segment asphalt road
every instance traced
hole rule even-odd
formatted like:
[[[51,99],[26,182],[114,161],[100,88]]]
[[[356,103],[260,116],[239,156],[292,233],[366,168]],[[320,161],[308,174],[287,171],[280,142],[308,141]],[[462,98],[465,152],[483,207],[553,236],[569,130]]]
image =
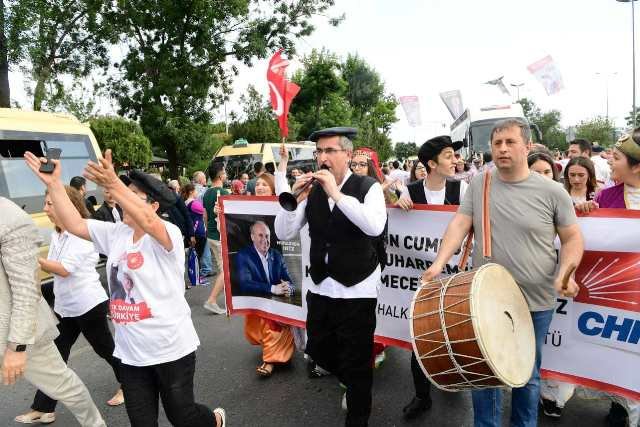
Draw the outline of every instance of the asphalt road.
[[[319,427],[344,425],[344,413],[340,408],[342,392],[335,377],[308,380],[302,354],[296,353],[290,366],[277,370],[270,379],[258,378],[254,370],[260,361],[260,350],[248,344],[244,338],[242,317],[212,316],[201,307],[209,292],[208,286],[187,291],[187,298],[192,310],[192,317],[202,344],[198,351],[195,381],[196,400],[211,407],[222,406],[227,410],[227,424],[233,427],[238,426]],[[401,419],[401,408],[411,399],[413,390],[409,366],[409,352],[391,347],[387,352],[387,359],[383,366],[375,372],[373,409],[370,421],[370,426],[472,426],[471,400],[469,393],[448,393],[437,390],[433,392],[433,408],[421,418],[408,423]],[[72,349],[70,364],[87,385],[109,426],[129,426],[124,406],[110,409],[105,403],[118,388],[111,370],[81,338]],[[539,426],[603,426],[608,404],[602,401],[586,401],[573,398],[568,404],[561,419],[557,421],[541,417]],[[0,386],[0,427],[21,425],[13,421],[14,416],[27,411],[36,390],[23,380],[11,388]],[[77,426],[77,422],[64,406],[58,405],[56,426]],[[161,409],[159,426],[170,426]],[[505,414],[505,426],[509,419]],[[507,411],[509,402],[505,399]]]

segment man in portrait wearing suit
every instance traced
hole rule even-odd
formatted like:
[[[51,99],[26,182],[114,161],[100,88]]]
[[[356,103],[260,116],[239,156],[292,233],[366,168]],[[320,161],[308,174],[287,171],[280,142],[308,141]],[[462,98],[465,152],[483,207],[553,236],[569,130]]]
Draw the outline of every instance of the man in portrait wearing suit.
[[[251,239],[253,244],[242,249],[236,254],[236,273],[240,291],[244,294],[259,295],[277,295],[292,296],[294,289],[283,256],[276,250],[270,248],[270,228],[262,221],[257,221],[251,225]]]

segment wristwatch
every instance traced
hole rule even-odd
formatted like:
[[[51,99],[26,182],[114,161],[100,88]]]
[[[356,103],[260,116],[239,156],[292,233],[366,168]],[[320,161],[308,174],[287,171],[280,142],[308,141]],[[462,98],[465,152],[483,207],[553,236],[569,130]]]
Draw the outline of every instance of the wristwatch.
[[[25,352],[28,345],[15,343],[11,342],[8,342],[7,344],[8,348],[15,352]]]

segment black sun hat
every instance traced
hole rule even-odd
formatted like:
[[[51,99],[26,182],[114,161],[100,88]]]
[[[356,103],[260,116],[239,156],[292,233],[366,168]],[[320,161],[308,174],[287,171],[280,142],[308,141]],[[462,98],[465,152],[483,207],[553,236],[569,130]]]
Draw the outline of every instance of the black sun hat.
[[[164,211],[172,206],[176,203],[176,196],[174,192],[170,190],[168,186],[158,179],[149,174],[136,170],[134,170],[129,173],[130,184],[132,184],[142,192],[160,204],[160,211]]]
[[[429,160],[434,160],[439,155],[441,151],[448,147],[453,148],[454,152],[459,150],[463,145],[462,141],[453,142],[450,137],[446,135],[441,135],[427,140],[420,148],[418,152],[418,158],[423,165],[426,165]]]
[[[321,138],[325,137],[340,136],[344,136],[352,140],[357,136],[358,131],[356,128],[348,127],[333,127],[315,131],[309,136],[309,141],[317,142]]]

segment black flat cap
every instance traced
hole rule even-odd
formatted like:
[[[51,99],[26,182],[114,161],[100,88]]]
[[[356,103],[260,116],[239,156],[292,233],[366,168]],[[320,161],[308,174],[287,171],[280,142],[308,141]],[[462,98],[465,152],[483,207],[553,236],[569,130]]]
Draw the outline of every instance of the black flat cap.
[[[160,210],[163,211],[174,205],[176,202],[176,196],[174,192],[169,189],[167,185],[160,180],[146,173],[136,170],[132,170],[129,175],[130,183],[134,185],[141,191],[152,198],[160,204]]]
[[[356,128],[348,127],[333,127],[316,131],[312,133],[309,137],[309,141],[317,142],[321,138],[325,137],[340,136],[344,136],[352,140],[357,136],[358,131]]]
[[[441,135],[427,140],[420,148],[418,152],[418,157],[421,163],[424,165],[430,160],[434,160],[440,153],[444,149],[448,147],[453,148],[454,152],[459,150],[463,145],[462,141],[453,142],[450,137],[446,135]]]

